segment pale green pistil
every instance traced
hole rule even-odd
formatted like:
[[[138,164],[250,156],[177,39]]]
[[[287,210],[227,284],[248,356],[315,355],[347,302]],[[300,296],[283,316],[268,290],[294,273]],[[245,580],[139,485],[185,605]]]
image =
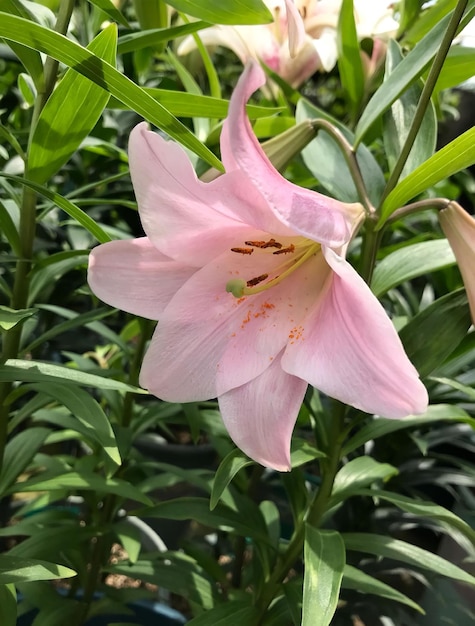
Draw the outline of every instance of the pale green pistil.
[[[285,261],[274,269],[277,274],[268,280],[269,274],[266,273],[255,276],[247,281],[243,279],[231,279],[226,285],[226,291],[238,298],[263,292],[277,285],[290,275],[320,250],[321,246],[317,243],[308,239],[302,237],[295,243],[285,247],[279,242],[274,239],[267,241],[245,241],[245,247],[231,248],[231,251],[243,255],[248,255],[252,254],[255,248],[264,249],[269,249],[269,254],[286,257],[291,255],[291,259]]]

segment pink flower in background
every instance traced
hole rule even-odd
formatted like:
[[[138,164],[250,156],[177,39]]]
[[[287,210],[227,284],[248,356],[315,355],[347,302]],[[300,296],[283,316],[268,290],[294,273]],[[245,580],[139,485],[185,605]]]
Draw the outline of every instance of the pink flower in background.
[[[404,351],[389,317],[363,280],[345,260],[342,252],[364,215],[360,204],[345,204],[288,182],[277,172],[262,151],[244,111],[249,96],[264,83],[265,75],[257,63],[248,64],[233,94],[221,138],[221,151],[226,173],[209,183],[199,181],[185,152],[176,143],[168,142],[141,123],[131,134],[129,152],[131,173],[146,238],[106,243],[91,251],[89,284],[98,297],[112,305],[159,322],[142,366],[140,383],[161,399],[178,402],[199,401],[217,397],[225,425],[237,446],[258,462],[281,471],[290,468],[290,438],[308,383],[326,393],[364,411],[395,418],[426,411],[427,393]]]
[[[439,218],[441,226],[453,250],[459,266],[467,293],[471,312],[472,320],[475,324],[475,219],[470,215],[457,203],[452,201],[447,207],[439,212]]]
[[[272,24],[249,26],[233,26],[217,25],[200,31],[199,35],[206,46],[220,45],[231,49],[244,65],[251,59],[261,60],[292,86],[297,87],[319,70],[328,72],[333,69],[338,59],[337,36],[338,21],[342,0],[294,0],[263,0],[275,18]],[[396,35],[398,25],[393,16],[390,0],[354,0],[355,23],[359,40],[373,37],[378,57],[385,48],[382,42]],[[192,36],[185,38],[178,48],[178,53],[184,55],[197,47]],[[370,62],[365,59],[365,65]]]

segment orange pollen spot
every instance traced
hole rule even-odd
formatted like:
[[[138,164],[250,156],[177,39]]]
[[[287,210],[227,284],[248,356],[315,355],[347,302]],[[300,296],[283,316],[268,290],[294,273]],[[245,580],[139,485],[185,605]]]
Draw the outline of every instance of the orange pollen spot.
[[[299,325],[291,329],[288,336],[292,343],[297,340],[302,339],[304,330],[303,326]]]
[[[246,317],[243,319],[241,325],[241,329],[243,329],[246,324],[250,322],[251,318],[251,312],[252,311],[248,310]]]
[[[267,279],[269,275],[267,274],[263,274],[259,276],[258,276],[247,281],[247,287],[253,287]]]
[[[236,248],[231,248],[231,251],[242,254],[247,255],[249,255],[253,253],[254,249],[252,248],[246,248],[234,247]]]
[[[242,297],[237,300],[237,304],[240,304],[246,300],[246,297]]]
[[[275,308],[274,304],[267,302],[265,302],[260,305],[260,309],[258,312],[254,313],[254,318],[258,318],[260,317],[264,318],[264,319],[269,317],[269,311]]]
[[[289,253],[293,253],[295,250],[295,248],[294,244],[291,244],[291,245],[285,248],[280,249],[273,252],[274,255],[285,254]]]

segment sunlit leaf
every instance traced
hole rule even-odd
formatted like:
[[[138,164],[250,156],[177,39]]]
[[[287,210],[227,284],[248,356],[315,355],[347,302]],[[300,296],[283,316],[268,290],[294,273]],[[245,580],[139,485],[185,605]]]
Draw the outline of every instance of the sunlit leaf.
[[[399,183],[391,192],[384,201],[381,214],[381,224],[396,209],[403,206],[410,200],[442,180],[474,164],[475,160],[475,152],[473,148],[475,140],[475,128],[471,128],[438,151]]]
[[[391,253],[378,263],[372,278],[371,287],[376,296],[380,297],[390,289],[406,281],[419,276],[424,276],[431,272],[447,267],[456,263],[452,248],[446,239],[437,239],[439,240],[420,242],[415,244],[403,246]]]
[[[202,158],[211,165],[222,171],[222,166],[219,160],[187,128],[143,90],[115,68],[86,49],[63,36],[48,29],[15,16],[1,13],[0,18],[0,36],[10,41],[15,41],[47,54],[82,74],[100,86],[147,120],[160,128]]]
[[[44,580],[51,580],[61,578],[69,578],[75,576],[76,572],[67,567],[34,559],[28,559],[2,554],[0,557],[0,584],[18,583],[22,582]]]
[[[218,24],[260,24],[272,22],[273,18],[265,4],[260,0],[227,0],[224,2],[221,0],[168,0],[168,3],[177,10],[202,20]]]
[[[94,127],[108,102],[109,94],[103,88],[72,69],[69,69],[45,104],[34,127],[28,157],[28,178],[37,183],[44,183],[56,173],[68,160]],[[117,35],[116,26],[111,24],[96,37],[88,46],[88,50],[112,65],[115,63]]]
[[[103,389],[109,389],[119,391],[145,394],[148,393],[144,390],[122,382],[59,365],[36,361],[16,359],[8,359],[5,364],[0,366],[0,381],[6,381],[13,382],[17,381],[34,382],[54,382],[58,380],[69,381],[73,383]]]
[[[18,324],[34,315],[38,310],[34,308],[15,310],[0,304],[0,328],[7,331],[14,327]]]
[[[373,577],[358,569],[348,564],[345,566],[342,583],[342,588],[354,590],[362,593],[375,595],[395,601],[410,607],[421,613],[424,613],[423,609],[409,597],[378,579]]]
[[[347,550],[373,554],[379,557],[384,557],[397,560],[417,568],[426,569],[437,575],[446,576],[453,579],[475,585],[475,578],[457,566],[443,558],[417,546],[391,537],[367,533],[344,533],[343,537]]]
[[[319,530],[307,524],[305,537],[304,558],[305,566],[302,617],[302,626],[328,626],[331,622],[337,606],[345,562],[345,547],[341,536],[338,532],[331,530]]]

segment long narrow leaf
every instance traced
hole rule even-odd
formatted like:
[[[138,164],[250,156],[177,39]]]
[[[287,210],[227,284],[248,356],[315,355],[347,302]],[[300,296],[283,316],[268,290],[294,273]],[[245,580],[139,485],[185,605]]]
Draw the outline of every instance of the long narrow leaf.
[[[0,36],[10,41],[14,41],[45,53],[72,68],[87,77],[150,122],[154,124],[182,144],[187,147],[211,165],[222,171],[223,167],[217,157],[192,134],[190,130],[175,118],[171,113],[152,98],[141,88],[109,64],[78,44],[55,32],[21,18],[0,12]]]

